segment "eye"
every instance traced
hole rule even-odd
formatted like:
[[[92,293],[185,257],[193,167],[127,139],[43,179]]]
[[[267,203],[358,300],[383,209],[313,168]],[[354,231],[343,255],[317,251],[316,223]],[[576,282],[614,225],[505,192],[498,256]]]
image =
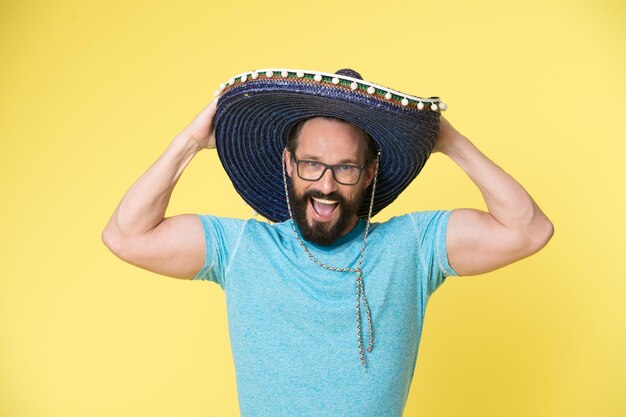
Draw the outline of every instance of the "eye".
[[[302,161],[302,162],[306,167],[311,168],[316,168],[320,166],[320,165],[318,162],[314,161]]]
[[[351,171],[355,170],[355,167],[350,165],[340,165],[337,167],[339,171],[347,172],[351,172]]]

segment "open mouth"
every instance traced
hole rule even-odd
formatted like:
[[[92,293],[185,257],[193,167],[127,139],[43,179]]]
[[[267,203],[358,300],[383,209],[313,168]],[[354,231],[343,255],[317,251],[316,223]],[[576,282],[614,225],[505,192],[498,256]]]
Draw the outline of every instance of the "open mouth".
[[[317,217],[323,220],[327,220],[331,218],[333,214],[339,205],[339,201],[325,199],[323,198],[311,197],[310,201],[312,206],[313,210]]]

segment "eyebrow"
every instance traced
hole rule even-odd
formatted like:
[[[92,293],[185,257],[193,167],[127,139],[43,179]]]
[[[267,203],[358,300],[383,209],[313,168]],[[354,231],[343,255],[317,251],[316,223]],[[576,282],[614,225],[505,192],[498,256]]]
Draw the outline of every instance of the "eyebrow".
[[[355,159],[347,158],[335,163],[338,164],[351,164],[359,166],[358,162]],[[305,153],[302,157],[297,159],[309,160],[320,161],[320,158],[316,156],[308,154]]]

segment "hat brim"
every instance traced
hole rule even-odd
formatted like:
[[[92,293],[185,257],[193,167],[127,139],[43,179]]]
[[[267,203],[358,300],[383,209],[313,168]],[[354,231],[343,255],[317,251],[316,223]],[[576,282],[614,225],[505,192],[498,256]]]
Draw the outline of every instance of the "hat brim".
[[[372,216],[394,201],[398,196],[417,176],[430,156],[439,128],[439,111],[404,108],[392,102],[388,102],[361,92],[320,83],[299,82],[289,78],[276,80],[260,78],[251,82],[236,84],[224,92],[219,99],[215,118],[216,144],[219,157],[236,190],[246,202],[260,214],[274,222],[280,222],[290,219],[285,195],[282,172],[282,153],[286,145],[290,129],[300,120],[316,116],[331,116],[339,118],[358,126],[371,135],[381,152],[375,197],[372,210]],[[367,218],[371,191],[370,186],[357,213],[360,217]]]

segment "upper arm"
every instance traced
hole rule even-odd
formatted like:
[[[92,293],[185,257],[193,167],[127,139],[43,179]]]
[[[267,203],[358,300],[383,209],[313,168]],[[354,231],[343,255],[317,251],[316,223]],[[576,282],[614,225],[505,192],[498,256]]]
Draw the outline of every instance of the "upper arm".
[[[149,232],[142,236],[125,239],[121,242],[117,242],[114,253],[123,260],[138,267],[166,276],[184,279],[192,279],[198,273],[205,263],[205,236],[202,223],[198,216],[194,214],[183,214],[165,218]]]
[[[451,266],[461,275],[476,275],[492,271],[531,255],[543,247],[552,234],[552,224],[546,219],[543,223],[535,222],[524,229],[511,229],[506,227],[487,212],[466,208],[453,209],[449,219],[446,238],[448,258]]]

